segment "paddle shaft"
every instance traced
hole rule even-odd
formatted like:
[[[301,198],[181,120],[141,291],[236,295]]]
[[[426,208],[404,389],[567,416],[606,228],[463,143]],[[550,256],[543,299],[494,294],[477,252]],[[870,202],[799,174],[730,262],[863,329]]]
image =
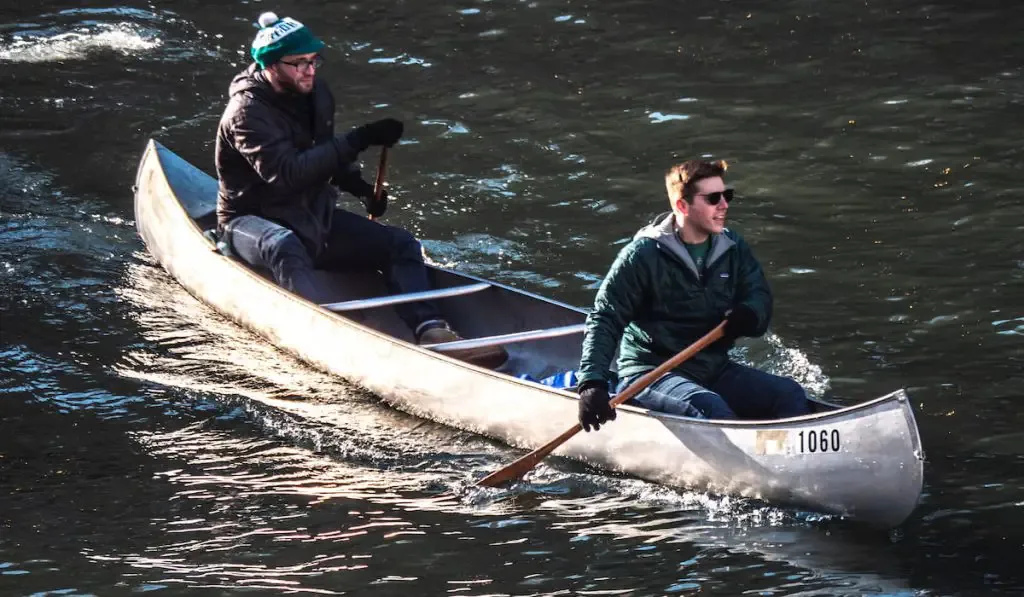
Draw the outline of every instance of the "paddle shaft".
[[[374,196],[374,202],[380,202],[384,188],[385,175],[387,164],[388,148],[382,146],[373,190]],[[368,216],[371,221],[377,219],[372,215]]]
[[[723,336],[726,321],[723,321],[707,334],[661,365],[643,376],[613,398],[610,403],[613,408],[632,398],[666,373],[677,367],[703,349]],[[545,457],[582,430],[581,423],[576,424],[546,444],[524,456],[507,466],[485,477],[476,483],[477,486],[494,487],[521,477],[531,470]]]

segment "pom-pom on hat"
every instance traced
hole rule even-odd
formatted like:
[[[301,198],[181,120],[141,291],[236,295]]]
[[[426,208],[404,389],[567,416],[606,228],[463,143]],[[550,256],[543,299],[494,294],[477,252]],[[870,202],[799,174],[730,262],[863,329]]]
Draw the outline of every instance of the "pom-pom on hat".
[[[301,23],[289,17],[279,19],[274,12],[266,12],[260,15],[258,22],[260,29],[253,42],[250,52],[251,56],[260,67],[264,69],[272,65],[285,56],[318,52],[326,45],[317,38]]]

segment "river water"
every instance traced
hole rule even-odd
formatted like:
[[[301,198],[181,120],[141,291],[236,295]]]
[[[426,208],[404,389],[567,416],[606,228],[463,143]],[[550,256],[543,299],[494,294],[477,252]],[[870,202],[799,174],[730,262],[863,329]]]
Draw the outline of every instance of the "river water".
[[[465,595],[983,595],[1024,593],[1024,214],[1020,125],[1024,116],[1021,46],[1024,4],[1000,1],[835,0],[639,2],[517,1],[286,3],[212,1],[43,2],[0,8],[0,595],[236,594]],[[547,461],[529,482],[505,491],[474,490],[470,483],[522,453],[491,441],[395,412],[372,396],[302,365],[197,303],[150,258],[134,230],[131,184],[144,143],[151,137],[210,172],[214,131],[231,75],[243,67],[256,16],[270,8],[304,21],[329,44],[323,71],[338,97],[340,127],[392,114],[407,122],[407,138],[392,153],[389,175],[395,198],[386,220],[413,229],[436,262],[585,307],[620,245],[665,204],[660,172],[677,160],[704,155],[728,159],[738,195],[729,220],[753,245],[777,293],[771,336],[744,345],[752,363],[794,374],[814,392],[847,404],[906,387],[913,401],[928,459],[921,506],[903,526],[887,534],[811,513],[603,475],[560,460]]]

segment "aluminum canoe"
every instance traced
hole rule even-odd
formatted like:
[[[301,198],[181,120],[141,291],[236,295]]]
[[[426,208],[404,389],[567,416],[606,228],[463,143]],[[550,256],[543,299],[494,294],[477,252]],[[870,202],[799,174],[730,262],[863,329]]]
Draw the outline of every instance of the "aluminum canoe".
[[[336,299],[322,307],[278,287],[266,276],[219,252],[204,231],[215,227],[216,180],[155,141],[149,141],[141,159],[135,184],[135,216],[137,228],[151,254],[186,290],[217,311],[315,367],[369,389],[397,409],[525,449],[538,448],[574,423],[577,409],[576,394],[519,378],[525,373],[536,379],[578,367],[585,310],[480,278],[433,266],[428,268],[436,299],[444,315],[463,336],[479,343],[502,342],[511,357],[499,370],[488,370],[447,357],[443,346],[430,349],[412,344],[412,334],[395,313],[382,281],[354,274],[321,272],[320,280]],[[915,508],[922,489],[924,456],[911,405],[905,392],[900,390],[847,408],[816,401],[816,414],[774,421],[704,421],[622,406],[616,421],[596,433],[580,433],[554,453],[603,469],[675,487],[750,497],[889,527],[901,524]]]

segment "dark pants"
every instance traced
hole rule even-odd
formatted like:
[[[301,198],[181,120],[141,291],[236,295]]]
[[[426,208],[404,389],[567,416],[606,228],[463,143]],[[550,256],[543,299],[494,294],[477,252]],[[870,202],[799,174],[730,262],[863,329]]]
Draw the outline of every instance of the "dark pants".
[[[337,270],[369,270],[383,273],[391,294],[400,294],[428,290],[429,286],[420,244],[411,233],[401,228],[380,224],[350,212],[338,209],[334,213],[326,247],[314,261],[298,236],[290,229],[257,216],[247,215],[233,219],[227,226],[230,247],[241,259],[252,265],[269,269],[277,283],[311,301],[322,304],[331,300],[317,282],[313,274],[314,269]],[[395,308],[400,317],[414,330],[423,321],[440,318],[438,309],[430,302],[398,304]]]
[[[657,380],[628,402],[650,410],[691,417],[713,419],[772,419],[804,415],[812,412],[804,390],[797,382],[789,378],[774,375],[730,361],[717,380],[705,387],[677,374],[669,373]],[[618,388],[620,392],[642,376],[638,375],[620,381]]]

